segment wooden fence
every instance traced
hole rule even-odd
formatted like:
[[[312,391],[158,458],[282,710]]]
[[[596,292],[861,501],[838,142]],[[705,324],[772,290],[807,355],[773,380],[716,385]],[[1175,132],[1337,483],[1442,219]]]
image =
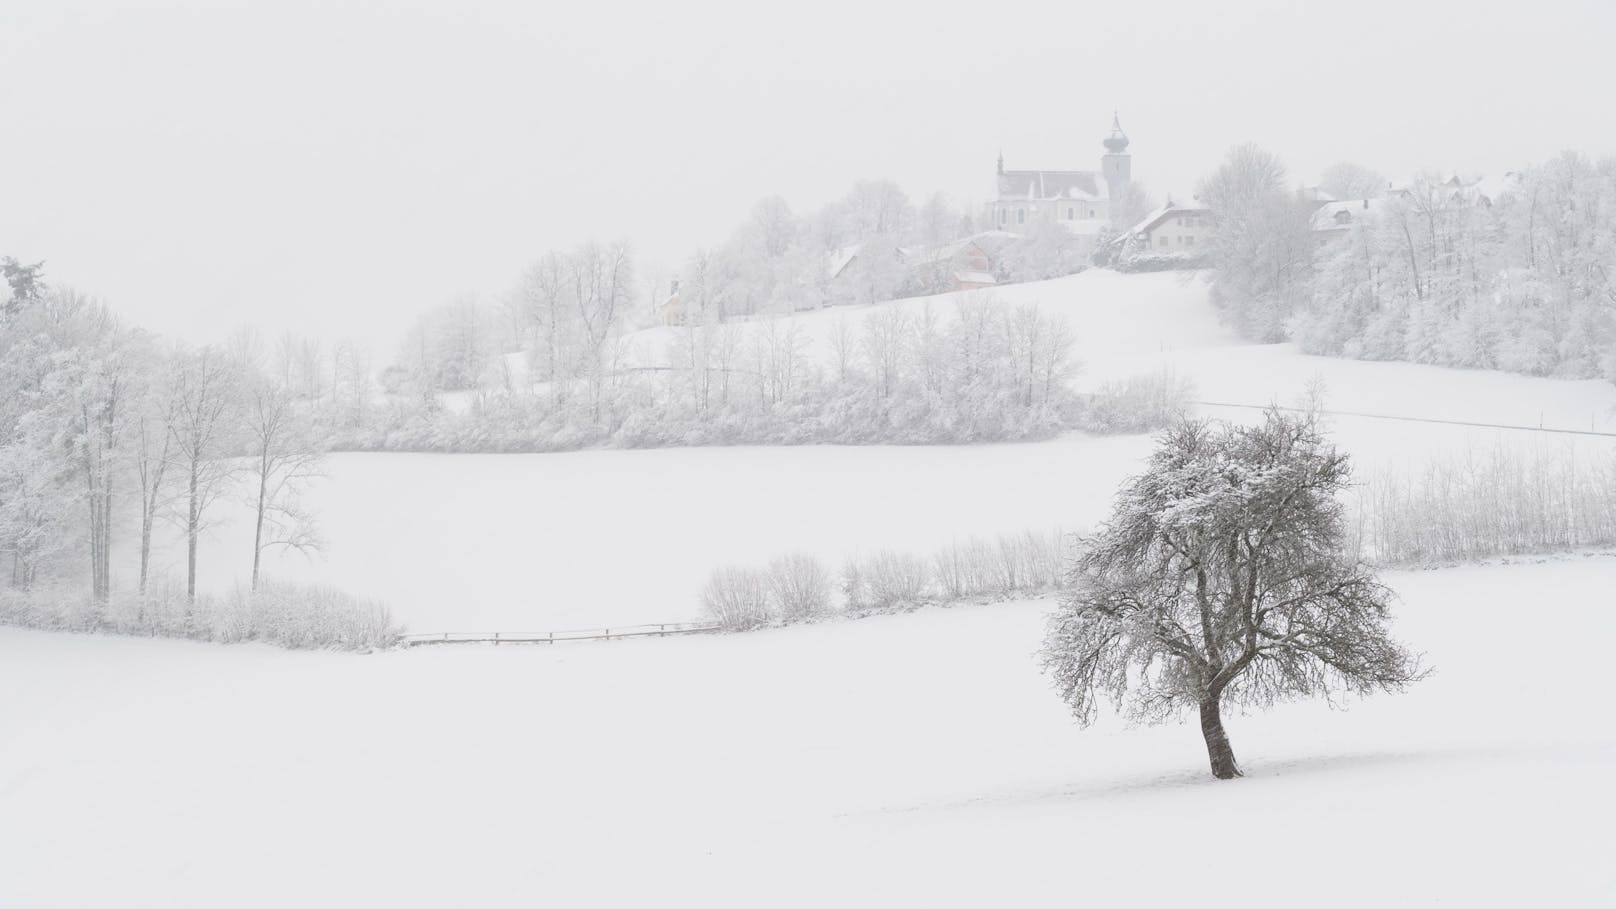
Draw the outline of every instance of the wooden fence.
[[[447,644],[550,644],[576,641],[611,640],[644,637],[661,637],[715,632],[721,627],[716,623],[700,623],[684,622],[620,626],[615,628],[581,629],[541,632],[441,632],[421,634],[407,634],[401,637],[406,647]]]

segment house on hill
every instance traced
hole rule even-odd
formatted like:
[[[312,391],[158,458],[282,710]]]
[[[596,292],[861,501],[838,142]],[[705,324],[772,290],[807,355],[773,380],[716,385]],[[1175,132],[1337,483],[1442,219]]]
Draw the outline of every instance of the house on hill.
[[[998,284],[992,272],[995,253],[988,250],[1004,248],[995,238],[983,234],[980,239],[972,237],[929,247],[907,247],[900,249],[905,265],[903,291],[909,294],[920,295],[986,288]]]
[[[1314,233],[1322,239],[1338,236],[1350,230],[1353,225],[1367,221],[1384,203],[1385,199],[1360,199],[1328,202],[1322,205],[1313,213],[1310,225]]]
[[[1138,252],[1198,254],[1205,251],[1213,236],[1214,230],[1210,209],[1198,203],[1185,205],[1170,200],[1127,230],[1120,239]]]

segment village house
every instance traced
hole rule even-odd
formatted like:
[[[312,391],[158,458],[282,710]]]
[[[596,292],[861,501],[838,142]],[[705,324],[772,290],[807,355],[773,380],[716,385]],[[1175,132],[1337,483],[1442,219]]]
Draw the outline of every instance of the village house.
[[[904,290],[916,294],[928,294],[993,287],[997,282],[992,272],[995,257],[1012,235],[999,232],[988,232],[983,234],[930,247],[907,247],[900,250],[905,264]]]
[[[1152,212],[1125,232],[1121,240],[1139,252],[1197,254],[1205,251],[1212,239],[1214,228],[1210,209],[1197,203],[1181,204],[1169,200],[1166,204]]]
[[[1384,199],[1361,199],[1327,202],[1316,209],[1311,220],[1311,227],[1315,234],[1324,239],[1345,234],[1355,224],[1363,222],[1384,203]]]

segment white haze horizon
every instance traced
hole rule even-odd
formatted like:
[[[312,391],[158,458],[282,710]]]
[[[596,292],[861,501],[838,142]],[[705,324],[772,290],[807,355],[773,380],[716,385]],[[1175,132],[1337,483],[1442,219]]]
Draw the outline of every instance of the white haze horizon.
[[[917,201],[937,190],[974,209],[989,198],[996,154],[1012,168],[1095,168],[1114,109],[1133,140],[1134,174],[1157,196],[1186,197],[1232,145],[1254,141],[1285,159],[1295,183],[1313,183],[1328,164],[1352,160],[1397,178],[1428,169],[1497,174],[1571,148],[1598,157],[1616,152],[1616,121],[1596,115],[1608,80],[1600,44],[1616,33],[1616,11],[1604,3],[1569,0],[1531,5],[1364,2],[1321,25],[1315,7],[1271,2],[1159,4],[1142,30],[1138,7],[1023,3],[945,8],[826,4],[779,9],[711,4],[543,8],[512,2],[428,4],[10,1],[0,37],[0,254],[47,262],[47,280],[103,298],[130,321],[187,341],[221,340],[243,325],[360,341],[387,363],[396,340],[420,311],[463,295],[494,301],[542,251],[626,238],[649,274],[676,267],[695,249],[721,243],[760,197],[780,195],[799,213],[823,206],[861,178],[893,178]]]

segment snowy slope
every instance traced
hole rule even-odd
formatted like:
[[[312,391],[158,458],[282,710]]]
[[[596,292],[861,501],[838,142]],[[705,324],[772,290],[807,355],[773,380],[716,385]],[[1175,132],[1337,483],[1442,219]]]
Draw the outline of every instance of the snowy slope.
[[[963,447],[757,448],[602,451],[547,455],[345,454],[332,458],[329,478],[314,494],[330,545],[324,557],[311,563],[295,553],[273,555],[268,571],[282,577],[323,580],[387,602],[414,631],[547,630],[693,618],[697,593],[711,569],[728,564],[758,564],[784,552],[808,551],[835,565],[851,554],[885,548],[919,552],[974,535],[1095,526],[1119,483],[1136,469],[1151,445],[1145,437],[1098,439],[1076,434],[1046,443]],[[1616,430],[1616,387],[1600,382],[1576,382],[1393,363],[1363,362],[1300,356],[1288,345],[1242,345],[1221,328],[1199,277],[1173,274],[1126,275],[1095,270],[1065,279],[996,289],[996,304],[1033,303],[1071,322],[1085,367],[1079,386],[1169,367],[1195,380],[1203,401],[1254,404],[1296,401],[1316,375],[1327,384],[1329,407],[1346,411],[1512,424]],[[1342,417],[1333,420],[1336,440],[1356,458],[1364,476],[1384,468],[1419,471],[1431,460],[1502,446],[1612,457],[1616,440]],[[238,514],[203,545],[202,576],[207,587],[237,584],[251,562],[248,527]],[[833,319],[863,319],[879,307],[855,307],[794,317],[812,337],[824,338]],[[171,544],[160,555],[160,568],[181,575],[183,552]],[[1208,415],[1254,420],[1256,411],[1208,407]],[[649,350],[673,329],[655,329],[636,341]],[[945,296],[928,302],[946,313],[954,303]],[[927,299],[884,304],[918,310]]]
[[[1398,630],[1438,671],[1406,695],[1353,702],[1345,712],[1308,702],[1230,721],[1247,779],[1211,782],[1193,725],[1131,730],[1108,718],[1088,732],[1074,727],[1034,664],[1045,603],[972,607],[742,635],[532,648],[428,649],[361,657],[0,630],[0,730],[0,905],[165,907],[328,905],[443,906],[896,906],[1153,905],[1247,906],[1595,906],[1616,903],[1616,735],[1603,642],[1616,633],[1616,616],[1597,599],[1616,584],[1616,558],[1603,557],[1389,575],[1403,599]],[[1578,629],[1562,643],[1539,647],[1522,624]]]
[[[1068,324],[1075,340],[1074,353],[1082,368],[1074,384],[1087,391],[1103,382],[1168,368],[1195,381],[1203,401],[1246,403],[1291,402],[1317,377],[1325,383],[1331,408],[1394,415],[1616,431],[1616,389],[1609,382],[1544,379],[1495,372],[1305,356],[1292,345],[1254,345],[1239,339],[1221,324],[1209,299],[1205,272],[1126,274],[1094,269],[1071,277],[859,307],[835,308],[772,321],[797,324],[808,341],[807,355],[825,365],[833,361],[828,341],[837,323],[846,322],[856,331],[873,313],[894,308],[916,313],[929,306],[940,318],[949,319],[962,299],[1001,306],[1033,305]],[[658,328],[633,334],[628,342],[640,362],[667,364],[667,349],[684,329]],[[767,321],[734,323],[730,328],[743,335],[762,330]]]

